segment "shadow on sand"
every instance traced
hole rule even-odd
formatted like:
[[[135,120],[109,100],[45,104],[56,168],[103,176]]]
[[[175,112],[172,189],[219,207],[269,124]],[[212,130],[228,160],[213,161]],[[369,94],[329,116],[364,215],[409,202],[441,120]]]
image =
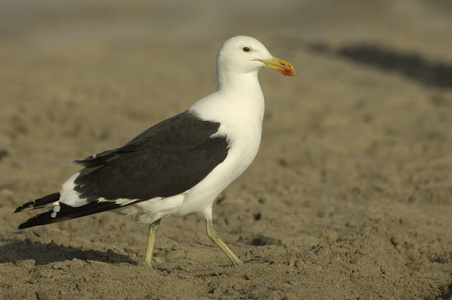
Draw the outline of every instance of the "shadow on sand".
[[[84,250],[68,246],[59,245],[53,242],[48,243],[44,243],[33,241],[28,239],[24,240],[10,240],[4,245],[0,247],[0,263],[5,263],[10,262],[15,263],[22,260],[26,260],[30,259],[34,260],[36,265],[45,265],[50,263],[74,259],[95,261],[115,264],[120,263],[127,263],[133,265],[139,265],[136,261],[132,260],[129,256],[118,254],[110,250],[105,251],[91,250]]]

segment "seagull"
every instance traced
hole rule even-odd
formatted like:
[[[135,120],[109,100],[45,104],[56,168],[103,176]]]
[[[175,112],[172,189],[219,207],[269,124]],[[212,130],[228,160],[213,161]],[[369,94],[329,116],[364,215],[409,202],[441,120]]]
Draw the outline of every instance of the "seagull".
[[[155,236],[162,218],[169,216],[181,217],[191,214],[205,220],[207,235],[228,257],[234,265],[242,265],[241,261],[218,236],[213,226],[212,207],[215,200],[220,193],[247,169],[257,154],[260,144],[264,111],[264,97],[258,79],[258,72],[263,67],[275,70],[286,76],[296,76],[296,71],[290,63],[271,55],[264,45],[253,37],[237,36],[224,41],[218,52],[216,62],[217,91],[199,100],[186,110],[149,128],[121,147],[105,151],[73,162],[84,167],[63,183],[60,191],[26,203],[17,208],[15,212],[41,208],[43,212],[20,224],[19,229],[59,222],[110,210],[130,216],[137,222],[149,225],[148,245],[144,264],[151,267]]]

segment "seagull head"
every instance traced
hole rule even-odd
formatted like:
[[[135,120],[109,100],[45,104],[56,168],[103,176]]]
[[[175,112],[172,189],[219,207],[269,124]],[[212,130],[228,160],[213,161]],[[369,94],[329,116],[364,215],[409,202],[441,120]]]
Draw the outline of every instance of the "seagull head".
[[[295,76],[296,72],[293,66],[288,62],[272,55],[261,42],[254,38],[246,36],[236,36],[225,41],[220,48],[217,57],[217,69],[219,72],[238,73],[256,73],[263,67],[275,70],[286,76]]]

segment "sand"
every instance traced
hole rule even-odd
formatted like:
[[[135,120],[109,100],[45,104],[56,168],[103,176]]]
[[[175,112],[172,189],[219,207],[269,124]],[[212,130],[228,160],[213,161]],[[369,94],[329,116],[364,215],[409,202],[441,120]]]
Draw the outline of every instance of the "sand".
[[[37,2],[3,1],[0,8],[0,299],[232,299],[449,299],[452,293],[452,84],[447,84],[452,63],[452,6],[449,1],[267,1],[159,1],[41,1]],[[214,220],[218,233],[245,264],[235,268],[205,234],[204,222],[192,216],[164,219],[157,236],[153,269],[142,266],[147,244],[147,226],[110,212],[57,224],[20,230],[16,227],[33,213],[12,214],[15,208],[25,202],[58,190],[62,182],[80,169],[69,161],[121,145],[148,127],[187,108],[191,103],[215,90],[215,54],[223,40],[238,34],[254,36],[263,42],[274,55],[291,61],[300,75],[290,79],[270,70],[262,70],[260,77],[266,100],[266,113],[261,150],[251,167],[219,197],[214,206]],[[357,49],[369,45],[381,53],[394,53],[411,72],[395,63],[393,68],[344,56],[344,49]],[[428,75],[434,80],[420,80]]]

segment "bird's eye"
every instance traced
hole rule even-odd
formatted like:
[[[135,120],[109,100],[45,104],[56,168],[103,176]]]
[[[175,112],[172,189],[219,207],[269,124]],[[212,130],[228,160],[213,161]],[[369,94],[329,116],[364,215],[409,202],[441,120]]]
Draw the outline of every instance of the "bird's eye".
[[[244,47],[242,50],[245,52],[249,52],[252,50],[248,47]]]

